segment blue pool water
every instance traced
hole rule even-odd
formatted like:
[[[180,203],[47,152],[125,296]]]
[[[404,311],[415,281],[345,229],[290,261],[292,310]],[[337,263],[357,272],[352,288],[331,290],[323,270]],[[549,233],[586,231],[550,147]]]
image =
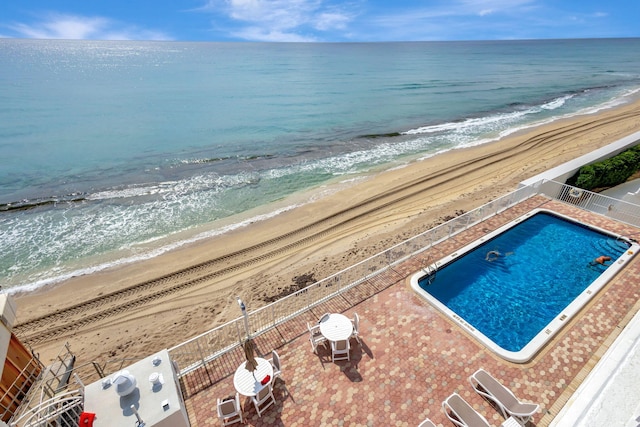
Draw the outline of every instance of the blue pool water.
[[[612,236],[547,212],[539,212],[442,267],[432,277],[423,275],[418,281],[420,287],[496,344],[507,351],[516,352],[521,350],[608,268],[591,262],[600,255],[610,256],[612,260],[606,264],[611,265],[628,250],[629,244]]]

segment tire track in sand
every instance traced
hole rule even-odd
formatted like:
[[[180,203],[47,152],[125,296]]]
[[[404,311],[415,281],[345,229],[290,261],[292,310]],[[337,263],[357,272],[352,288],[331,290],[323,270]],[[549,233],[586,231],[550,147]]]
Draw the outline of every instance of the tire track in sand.
[[[403,183],[385,192],[343,209],[305,226],[252,246],[172,273],[155,279],[139,283],[27,321],[14,327],[14,331],[25,343],[33,345],[77,332],[84,327],[141,306],[149,304],[214,279],[285,254],[311,244],[316,240],[338,232],[351,223],[360,219],[431,191],[443,182],[459,180],[472,173],[479,172],[486,166],[500,162],[507,162],[512,158],[532,150],[548,146],[550,150],[570,139],[614,123],[639,117],[640,113],[631,112],[602,120],[597,119],[584,123],[569,125],[533,136],[517,146],[468,159],[453,170],[440,170],[427,176]]]

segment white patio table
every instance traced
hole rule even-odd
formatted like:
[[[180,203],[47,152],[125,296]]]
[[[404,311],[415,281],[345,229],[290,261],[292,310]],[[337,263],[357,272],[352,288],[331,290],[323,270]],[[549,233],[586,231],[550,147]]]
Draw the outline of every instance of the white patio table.
[[[331,341],[337,341],[349,339],[353,331],[353,326],[351,320],[342,314],[336,313],[332,313],[326,318],[320,321],[320,331],[324,337]]]
[[[239,366],[235,372],[233,381],[235,389],[241,394],[245,396],[256,396],[259,390],[265,386],[260,382],[268,375],[270,378],[269,382],[273,381],[273,368],[270,362],[265,359],[256,357],[257,365],[256,370],[252,372],[246,369],[246,361]]]

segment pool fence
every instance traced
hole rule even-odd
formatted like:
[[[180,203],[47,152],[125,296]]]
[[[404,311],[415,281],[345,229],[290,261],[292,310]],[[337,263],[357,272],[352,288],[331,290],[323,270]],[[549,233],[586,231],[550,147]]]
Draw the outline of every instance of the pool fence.
[[[640,228],[640,206],[610,197],[549,180],[544,179],[534,184],[521,187],[516,190],[391,247],[377,254],[276,301],[255,310],[188,340],[169,349],[170,356],[178,368],[179,377],[206,366],[227,353],[238,349],[246,338],[248,333],[253,337],[266,333],[281,324],[306,312],[411,258],[435,245],[536,195],[543,195],[610,218],[635,226]]]

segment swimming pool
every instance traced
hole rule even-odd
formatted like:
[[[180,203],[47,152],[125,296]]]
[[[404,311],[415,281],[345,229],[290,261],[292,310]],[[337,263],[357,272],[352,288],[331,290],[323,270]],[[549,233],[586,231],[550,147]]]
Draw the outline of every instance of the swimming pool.
[[[567,322],[615,275],[638,250],[638,245],[605,230],[584,225],[562,215],[543,209],[536,209],[435,263],[423,271],[415,273],[411,278],[411,285],[414,290],[494,352],[507,360],[520,363],[530,360],[553,336]],[[611,259],[606,266],[591,262],[600,255],[608,255]]]

